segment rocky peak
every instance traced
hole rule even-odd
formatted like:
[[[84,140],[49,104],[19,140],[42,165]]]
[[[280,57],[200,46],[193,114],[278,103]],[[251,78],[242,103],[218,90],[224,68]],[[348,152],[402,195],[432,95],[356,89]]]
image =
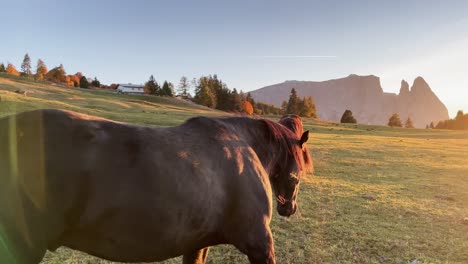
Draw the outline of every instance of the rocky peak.
[[[381,86],[379,77],[372,75],[363,76],[352,74],[347,77],[318,82],[302,81],[289,81],[265,87],[255,91],[251,91],[251,94],[256,101],[263,102],[280,106],[282,101],[288,100],[291,88],[295,88],[299,97],[312,96],[315,100],[319,117],[324,120],[339,121],[344,111],[348,109],[352,111],[358,122],[366,124],[375,124],[386,125],[390,116],[394,113],[399,113],[401,118],[411,117],[416,127],[424,127],[432,121],[444,120],[448,119],[448,112],[445,106],[437,97],[423,78],[419,77],[415,79],[411,89],[406,81],[402,80],[399,95],[391,93],[385,93]]]
[[[416,93],[422,93],[431,92],[432,94],[432,91],[427,82],[420,76],[415,79],[411,88],[411,92]]]
[[[401,86],[399,95],[403,95],[411,93],[410,92],[409,85],[407,81],[403,80],[401,82]]]

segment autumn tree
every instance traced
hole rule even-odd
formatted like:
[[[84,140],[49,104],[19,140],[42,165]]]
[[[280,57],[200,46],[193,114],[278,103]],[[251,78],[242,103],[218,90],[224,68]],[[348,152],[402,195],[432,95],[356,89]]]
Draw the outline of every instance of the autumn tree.
[[[307,117],[317,118],[317,111],[315,103],[312,97],[310,96],[306,97],[305,97],[301,100],[300,101],[300,116]]]
[[[80,79],[76,74],[74,75],[67,75],[67,84],[68,86],[79,87]]]
[[[187,77],[183,76],[182,76],[179,83],[178,88],[178,95],[182,97],[183,98],[187,98],[189,94],[188,91],[188,90],[190,86],[189,82]]]
[[[351,110],[345,110],[345,111],[342,116],[340,122],[343,123],[357,123],[357,120],[355,119]]]
[[[7,67],[5,71],[8,74],[16,76],[19,76],[20,74],[17,70],[15,66],[11,63],[8,63]]]
[[[64,68],[62,64],[60,66],[56,67],[51,70],[45,75],[45,79],[56,83],[66,83],[66,73]]]
[[[402,127],[402,125],[399,115],[396,113],[395,113],[389,118],[388,125],[388,126],[393,127]]]
[[[254,111],[252,104],[248,101],[246,99],[243,104],[243,108],[244,112],[248,115],[252,115]]]
[[[38,58],[36,69],[36,79],[39,80],[43,80],[45,75],[47,74],[48,70],[43,60],[39,59]]]
[[[282,114],[287,114],[287,107],[288,103],[285,99],[283,102],[282,100],[281,107]]]
[[[27,76],[30,76],[32,74],[31,67],[31,60],[27,52],[24,57],[23,61],[21,65],[21,69],[23,74]]]
[[[414,128],[414,125],[412,119],[409,117],[408,117],[405,122],[405,128]]]

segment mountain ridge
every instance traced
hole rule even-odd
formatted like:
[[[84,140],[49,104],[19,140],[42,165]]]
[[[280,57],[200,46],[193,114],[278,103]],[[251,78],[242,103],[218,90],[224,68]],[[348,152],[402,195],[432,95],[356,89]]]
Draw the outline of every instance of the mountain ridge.
[[[353,73],[346,77],[322,81],[302,81],[288,80],[284,82],[263,87],[250,92],[255,100],[273,105],[280,106],[282,101],[287,100],[291,89],[295,88],[300,97],[309,96],[313,97],[317,106],[319,118],[332,121],[339,121],[343,112],[347,109],[351,110],[359,123],[378,125],[386,125],[390,116],[394,113],[398,113],[403,122],[410,116],[416,127],[424,127],[431,122],[449,119],[448,110],[432,90],[425,80],[421,77],[417,77],[410,88],[408,81],[402,80],[399,94],[386,92],[382,88],[379,77],[372,75],[359,76]]]

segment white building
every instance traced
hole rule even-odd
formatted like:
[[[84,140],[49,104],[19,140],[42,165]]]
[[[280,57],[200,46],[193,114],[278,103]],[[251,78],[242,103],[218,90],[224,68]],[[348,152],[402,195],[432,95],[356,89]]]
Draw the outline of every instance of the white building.
[[[128,93],[143,94],[144,92],[144,85],[130,84],[118,84],[117,89],[116,89],[118,93]]]

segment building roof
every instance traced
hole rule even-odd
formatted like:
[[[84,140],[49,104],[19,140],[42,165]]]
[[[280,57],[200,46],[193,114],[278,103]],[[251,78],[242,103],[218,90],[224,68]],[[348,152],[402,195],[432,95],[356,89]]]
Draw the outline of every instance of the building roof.
[[[117,88],[120,87],[135,88],[139,88],[143,89],[144,87],[144,85],[140,84],[118,84]]]

